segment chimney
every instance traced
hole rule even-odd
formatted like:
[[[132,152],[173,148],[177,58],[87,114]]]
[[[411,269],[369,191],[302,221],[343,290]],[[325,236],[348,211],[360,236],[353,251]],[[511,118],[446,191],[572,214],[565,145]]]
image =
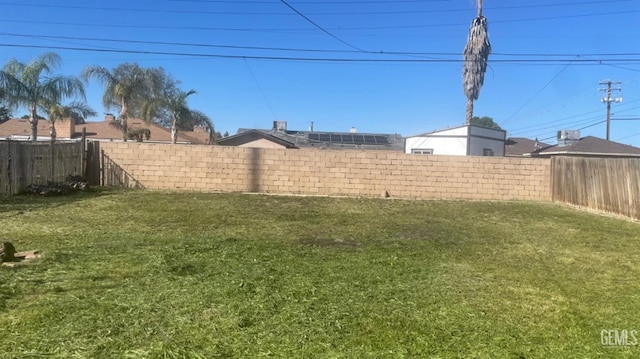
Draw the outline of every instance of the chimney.
[[[56,126],[56,135],[58,139],[68,139],[72,138],[75,133],[75,120],[71,118],[66,118],[60,121],[57,121]]]
[[[106,115],[105,113],[105,122],[109,122],[108,123],[116,121],[116,117],[112,114],[107,113]]]
[[[357,131],[356,127],[351,127],[350,131],[348,132],[353,133],[357,133]]]

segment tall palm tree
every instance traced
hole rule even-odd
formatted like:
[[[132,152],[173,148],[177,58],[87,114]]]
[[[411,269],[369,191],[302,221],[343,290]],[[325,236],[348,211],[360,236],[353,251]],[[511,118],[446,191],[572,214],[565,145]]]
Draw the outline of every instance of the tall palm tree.
[[[38,110],[43,109],[53,103],[60,103],[64,98],[75,97],[85,98],[84,85],[78,78],[71,76],[53,75],[52,71],[61,64],[61,59],[56,53],[46,53],[41,55],[28,64],[12,59],[8,61],[0,72],[0,84],[10,108],[21,106],[27,107],[29,114],[28,120],[31,127],[31,141],[37,141]]]
[[[469,32],[468,40],[463,52],[464,59],[463,74],[463,86],[465,95],[467,99],[466,112],[466,123],[470,125],[473,115],[473,101],[477,100],[484,81],[484,77],[487,67],[488,57],[491,52],[491,47],[488,35],[488,25],[487,20],[482,14],[482,0],[477,0],[477,17],[472,21]]]
[[[58,104],[52,104],[47,108],[45,110],[49,118],[50,130],[50,137],[52,142],[55,142],[57,135],[55,127],[55,123],[59,120],[61,121],[67,119],[70,121],[76,121],[76,118],[85,118],[98,115],[95,111],[84,102],[75,101],[65,106]]]
[[[142,68],[137,64],[124,63],[120,65],[112,70],[99,66],[90,66],[84,69],[81,75],[86,82],[92,78],[96,79],[104,85],[103,105],[108,109],[113,108],[119,108],[119,114],[118,119],[123,141],[127,141],[129,129],[127,123],[128,118],[132,115],[133,111],[132,107],[139,107],[152,97],[154,82],[154,74],[153,70]],[[142,114],[143,120],[147,121],[151,120]]]

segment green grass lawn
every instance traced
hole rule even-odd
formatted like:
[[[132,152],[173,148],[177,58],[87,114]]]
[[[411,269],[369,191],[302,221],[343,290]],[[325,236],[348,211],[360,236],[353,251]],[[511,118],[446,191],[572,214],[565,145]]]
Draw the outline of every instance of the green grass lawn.
[[[0,358],[553,358],[640,357],[640,346],[602,347],[601,330],[640,330],[640,224],[584,212],[550,203],[388,200],[99,190],[65,197],[17,197],[0,199],[0,237],[11,240],[18,250],[40,249],[45,257],[37,264],[12,268],[0,267]]]

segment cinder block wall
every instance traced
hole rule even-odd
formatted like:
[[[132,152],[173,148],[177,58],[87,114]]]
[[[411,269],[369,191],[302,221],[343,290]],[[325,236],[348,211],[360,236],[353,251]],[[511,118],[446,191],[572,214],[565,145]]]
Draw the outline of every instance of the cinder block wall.
[[[378,197],[387,192],[391,197],[428,199],[465,199],[550,201],[550,159],[492,157],[470,157],[423,155],[411,155],[397,152],[360,150],[266,149],[214,146],[198,146],[140,143],[130,142],[126,143],[104,142],[99,145],[107,156],[146,188],[220,192],[253,192],[287,194],[336,195]]]

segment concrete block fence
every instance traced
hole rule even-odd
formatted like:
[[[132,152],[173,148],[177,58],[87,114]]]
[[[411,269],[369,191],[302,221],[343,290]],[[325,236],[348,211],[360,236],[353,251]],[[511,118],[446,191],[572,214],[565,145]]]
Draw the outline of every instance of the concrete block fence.
[[[128,180],[119,183],[133,183],[144,188],[212,192],[250,192],[283,194],[360,196],[369,197],[389,196],[399,198],[436,199],[524,200],[551,201],[550,159],[495,157],[468,157],[406,154],[398,152],[361,150],[271,149],[215,146],[178,145],[130,142],[93,142],[93,151],[99,151],[103,156],[95,156],[119,167],[118,176],[129,176]],[[101,178],[114,178],[102,172]],[[90,166],[96,170],[107,166]]]

